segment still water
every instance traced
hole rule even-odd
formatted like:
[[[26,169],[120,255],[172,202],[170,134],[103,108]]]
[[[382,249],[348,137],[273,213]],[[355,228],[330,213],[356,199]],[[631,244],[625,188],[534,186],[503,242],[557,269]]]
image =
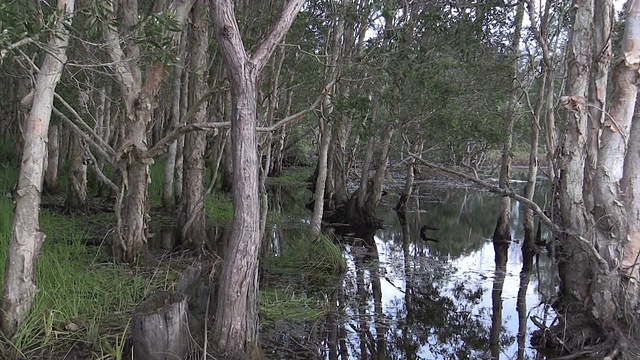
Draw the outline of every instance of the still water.
[[[534,259],[533,272],[522,273],[522,208],[518,202],[513,202],[511,211],[513,240],[508,249],[508,260],[504,267],[497,269],[494,248],[491,238],[495,225],[499,198],[494,194],[467,189],[434,189],[423,186],[404,217],[392,210],[396,199],[390,196],[379,209],[378,216],[385,220],[385,227],[373,233],[353,233],[346,241],[345,253],[348,263],[347,273],[322,290],[332,307],[332,315],[320,323],[306,324],[301,331],[283,327],[279,348],[289,348],[285,353],[274,350],[268,353],[270,358],[379,359],[536,359],[537,354],[530,344],[530,334],[536,329],[530,317],[548,323],[554,315],[545,304],[555,293],[555,277],[549,259],[543,254]],[[424,225],[438,230],[429,230],[427,236],[438,241],[422,241],[419,229]],[[292,210],[295,206],[281,205],[276,211]]]

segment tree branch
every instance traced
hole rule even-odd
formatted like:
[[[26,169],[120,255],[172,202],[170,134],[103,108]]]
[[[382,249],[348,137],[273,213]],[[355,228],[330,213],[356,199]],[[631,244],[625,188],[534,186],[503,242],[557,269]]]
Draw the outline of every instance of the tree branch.
[[[106,142],[88,125],[71,105],[67,102],[59,95],[56,92],[54,95],[57,100],[64,105],[64,107],[68,109],[77,121],[84,129],[89,135],[91,135],[102,149],[111,156],[115,156],[115,150]],[[77,127],[78,131],[83,132],[83,130]]]
[[[290,0],[285,6],[279,19],[269,32],[266,38],[259,43],[256,50],[251,57],[251,61],[255,64],[256,71],[259,75],[268,61],[276,47],[283,39],[291,26],[302,6],[305,0]]]
[[[121,192],[120,191],[120,188],[105,175],[99,167],[98,163],[95,157],[91,151],[87,151],[87,152],[92,161],[92,166],[96,174],[101,181],[106,184],[113,190],[117,193]]]
[[[308,113],[316,109],[322,102],[324,98],[328,95],[331,88],[337,81],[335,80],[327,84],[323,90],[323,93],[307,108],[297,113],[291,115],[281,120],[270,126],[266,127],[257,127],[257,132],[271,132],[296,121],[301,118]]]
[[[102,157],[107,161],[111,163],[112,159],[115,154],[112,149],[109,148],[109,151],[113,152],[113,154],[109,154],[102,146],[97,143],[71,120],[63,113],[58,110],[57,108],[53,107],[52,111],[56,115],[74,131],[81,137],[89,143],[93,148],[97,150],[101,157]]]
[[[554,223],[535,202],[515,193],[509,189],[502,189],[496,186],[482,180],[458,171],[452,170],[424,160],[416,154],[409,152],[408,154],[422,164],[428,167],[461,177],[485,188],[492,192],[511,197],[532,210],[549,229],[556,235],[562,235],[567,234],[575,238],[583,247],[583,249],[592,255],[600,265],[605,272],[609,272],[609,266],[605,259],[602,257],[590,242],[579,234],[570,234]]]
[[[209,123],[194,123],[181,125],[167,135],[146,152],[144,156],[148,158],[153,158],[165,152],[171,143],[187,133],[194,131],[208,131],[231,126],[231,122],[211,122]]]
[[[181,125],[172,131],[159,141],[151,148],[146,152],[145,157],[152,158],[165,152],[170,144],[182,136],[192,131],[209,131],[221,128],[227,128],[231,126],[231,122],[210,122],[206,123],[196,123]],[[307,108],[299,112],[280,120],[271,126],[265,127],[256,127],[257,132],[271,132],[290,124],[298,120],[308,113],[316,109],[327,95],[329,90],[337,81],[332,81],[323,89],[323,93]],[[184,123],[195,115],[200,103],[204,102],[213,91],[211,91],[202,97],[183,117],[180,122]]]
[[[228,74],[232,81],[235,81],[234,77],[244,72],[247,61],[247,56],[243,42],[240,33],[235,15],[235,6],[233,0],[217,0],[212,2],[213,12],[212,16],[214,27],[216,40],[217,40],[221,49],[225,64],[229,69]]]
[[[35,37],[29,37],[22,39],[14,43],[10,44],[0,51],[0,62],[7,56],[8,52],[19,47],[29,44],[35,41]]]

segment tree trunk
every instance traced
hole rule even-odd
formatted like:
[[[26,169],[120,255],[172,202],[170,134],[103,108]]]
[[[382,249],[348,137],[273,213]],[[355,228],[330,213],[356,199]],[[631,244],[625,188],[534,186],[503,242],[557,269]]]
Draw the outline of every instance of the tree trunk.
[[[517,103],[521,92],[518,77],[518,60],[520,56],[520,44],[522,23],[524,12],[524,5],[520,3],[517,9],[517,14],[515,20],[515,27],[511,47],[511,53],[513,64],[511,69],[512,87],[505,121],[506,139],[503,145],[501,161],[501,169],[499,179],[499,187],[504,190],[508,190],[511,172],[512,160],[512,150],[514,134],[514,126],[518,115],[517,110]],[[511,212],[511,198],[503,195],[500,199],[500,205],[498,218],[493,236],[493,241],[507,243],[511,241],[511,228],[510,224]]]
[[[188,321],[188,310],[187,297],[183,294],[177,293],[171,294],[163,291],[159,291],[137,306],[133,316],[131,329],[133,345],[133,355],[136,360],[179,360],[187,358],[190,347],[190,335]]]
[[[222,178],[221,181],[221,190],[224,192],[231,192],[233,187],[233,170],[234,166],[232,156],[232,142],[226,141],[222,156],[221,171]],[[229,112],[229,120],[232,116],[230,109]],[[229,103],[229,108],[232,106]]]
[[[365,156],[362,167],[361,171],[360,182],[359,187],[357,191],[357,204],[358,208],[363,209],[365,205],[369,185],[370,177],[370,171],[373,160],[373,151],[375,143],[375,138],[370,137],[367,143],[367,146],[365,150]]]
[[[407,204],[410,197],[412,196],[415,178],[415,168],[416,160],[412,156],[407,160],[406,170],[406,174],[405,185],[402,193],[394,209],[398,212],[407,212]],[[406,145],[409,147],[411,153],[420,156],[423,149],[424,141],[421,135],[415,140],[415,144],[412,146],[410,142],[405,138]]]
[[[35,265],[45,234],[39,231],[39,215],[45,158],[47,153],[47,137],[55,89],[67,58],[66,51],[69,39],[68,29],[71,24],[75,4],[74,0],[58,0],[57,5],[65,19],[57,22],[56,29],[49,42],[48,50],[44,58],[42,67],[36,78],[34,98],[30,113],[27,119],[25,136],[27,140],[24,146],[20,173],[17,187],[13,226],[8,249],[3,286],[2,307],[0,313],[0,326],[5,337],[11,338],[28,315],[32,308],[37,289],[35,282]]]
[[[595,178],[601,175],[603,170],[602,165],[598,159],[600,130],[605,118],[607,103],[607,89],[610,64],[612,56],[612,44],[611,39],[613,34],[612,30],[614,13],[613,4],[611,0],[594,1],[594,21],[593,44],[594,51],[589,84],[589,122],[587,138],[587,158],[585,172],[585,205],[588,212],[599,213],[594,207],[602,207],[602,202],[609,202],[601,197],[604,195],[600,184],[594,184]],[[599,216],[595,215],[595,222],[599,225]],[[624,151],[618,160],[622,164]],[[620,176],[623,169],[620,164],[619,169]]]
[[[171,119],[169,129],[171,129],[179,124],[181,120],[181,94],[184,60],[186,56],[186,37],[182,36],[180,44],[180,48],[179,63],[174,68],[174,74],[172,86]],[[171,207],[174,203],[174,181],[176,177],[176,171],[178,139],[170,144],[166,157],[166,162],[164,174],[164,178],[162,196],[162,205],[166,208]]]
[[[58,191],[58,171],[60,151],[60,146],[59,125],[53,123],[49,129],[48,139],[47,166],[45,173],[44,184],[44,192],[51,194],[56,194]]]
[[[183,195],[181,201],[181,210],[179,218],[179,226],[181,230],[181,241],[183,246],[201,254],[207,238],[206,229],[204,175],[205,164],[204,155],[206,144],[206,133],[202,131],[193,131],[185,135],[184,160]],[[189,121],[193,123],[202,123],[207,121],[207,111],[208,101],[201,101],[207,90],[207,70],[208,60],[207,51],[209,38],[207,21],[208,7],[203,0],[196,0],[192,13],[191,33],[192,50],[190,58],[190,66],[192,75],[190,85],[190,107],[199,106],[195,115]]]
[[[73,131],[70,138],[69,165],[69,171],[67,189],[65,202],[65,206],[69,209],[82,212],[86,210],[87,202],[87,164],[86,153],[87,149],[84,140]]]
[[[385,128],[380,156],[378,160],[378,167],[371,181],[371,185],[368,190],[367,199],[365,205],[368,209],[375,209],[378,205],[383,193],[385,178],[393,134],[394,130],[392,125],[388,124]]]
[[[120,261],[133,262],[147,250],[147,240],[149,167],[153,160],[147,153],[149,140],[147,130],[151,128],[154,110],[157,104],[157,94],[166,72],[164,63],[156,63],[148,67],[143,80],[142,67],[138,62],[140,53],[139,45],[128,38],[125,42],[113,26],[116,20],[111,18],[112,24],[103,24],[103,34],[108,52],[113,64],[123,100],[125,113],[121,127],[124,137],[121,141],[114,160],[123,180],[123,184],[116,208],[116,213],[118,220],[116,235],[112,245],[115,258]],[[138,2],[134,0],[122,1],[123,26],[130,29],[138,26]],[[170,6],[175,11],[177,27],[182,27],[194,1],[174,0]],[[116,16],[112,2],[107,3],[110,16]],[[177,32],[172,36],[175,44],[179,41],[181,33]],[[125,50],[120,44],[125,43]]]
[[[234,4],[232,0],[217,0],[212,2],[215,33],[231,84],[232,102],[231,144],[233,163],[233,186],[234,216],[230,244],[225,255],[222,271],[214,331],[217,350],[229,359],[240,359],[245,357],[246,351],[257,346],[258,320],[257,302],[258,288],[258,253],[260,248],[258,178],[258,166],[256,137],[258,78],[275,48],[282,40],[305,0],[290,0],[285,6],[281,17],[250,57],[245,51],[234,12]]]
[[[318,159],[318,175],[316,179],[316,182],[314,198],[314,209],[311,224],[312,234],[319,237],[321,230],[321,226],[324,210],[324,203],[327,174],[327,164],[328,152],[332,134],[332,127],[329,122],[325,122],[321,128],[322,130],[320,135]]]

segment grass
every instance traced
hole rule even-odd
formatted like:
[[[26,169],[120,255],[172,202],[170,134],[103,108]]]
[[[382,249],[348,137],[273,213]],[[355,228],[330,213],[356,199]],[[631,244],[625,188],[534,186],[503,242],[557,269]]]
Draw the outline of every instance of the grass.
[[[327,315],[329,310],[329,304],[326,298],[320,299],[309,297],[304,294],[297,294],[289,288],[284,289],[273,289],[265,290],[260,292],[259,307],[260,320],[261,326],[267,326],[280,321],[287,320],[314,320]]]
[[[230,225],[233,220],[233,206],[232,199],[230,194],[220,193],[213,192],[205,201],[205,209],[209,219],[212,224],[221,225]]]
[[[275,184],[296,184],[309,183],[314,171],[314,167],[297,167],[286,170],[281,176],[269,178],[269,181]]]
[[[18,166],[8,162],[2,162],[0,165],[0,173],[2,173],[2,176],[0,176],[0,189],[2,197],[6,197],[11,194],[12,189],[14,189],[17,183],[19,175],[19,168]]]
[[[134,309],[149,291],[156,288],[167,289],[173,286],[177,273],[165,264],[149,270],[141,266],[113,264],[107,252],[102,248],[82,245],[81,239],[88,236],[87,230],[83,228],[83,218],[57,215],[43,210],[40,221],[42,230],[48,235],[43,245],[36,269],[36,277],[39,290],[31,313],[12,339],[0,338],[0,358],[21,359],[39,358],[46,354],[54,358],[68,351],[70,347],[82,348],[95,359],[117,359],[125,357],[125,340],[128,336],[130,319]],[[4,198],[0,202],[2,214],[0,226],[0,276],[4,276],[4,265],[11,228],[11,212],[13,205]]]
[[[303,273],[311,276],[320,275],[331,275],[343,273],[347,267],[346,261],[340,247],[327,237],[322,235],[317,240],[306,230],[300,235],[282,240],[281,252],[264,259],[265,268],[273,272],[296,273]]]

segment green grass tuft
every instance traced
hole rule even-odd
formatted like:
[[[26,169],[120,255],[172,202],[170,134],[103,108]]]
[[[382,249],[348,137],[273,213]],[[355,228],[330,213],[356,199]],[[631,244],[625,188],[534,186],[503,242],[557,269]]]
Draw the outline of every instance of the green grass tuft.
[[[309,183],[315,169],[311,167],[296,167],[287,169],[281,176],[277,177],[269,178],[269,181],[275,184],[300,184]]]
[[[277,272],[294,273],[304,272],[309,275],[315,275],[340,274],[347,270],[347,265],[341,247],[325,236],[320,236],[317,240],[309,233],[306,232],[302,235],[286,239],[282,239],[282,246],[280,252],[264,259],[265,267],[271,271]]]
[[[262,327],[268,325],[285,320],[314,320],[327,315],[329,307],[327,299],[319,299],[308,297],[303,294],[297,294],[288,288],[283,290],[275,289],[265,290],[260,292],[259,307],[260,322]]]
[[[228,225],[232,223],[233,219],[233,205],[231,196],[223,193],[213,193],[206,199],[205,206],[206,212],[212,224],[221,225]]]
[[[38,291],[32,311],[13,338],[9,339],[0,337],[0,358],[27,359],[46,357],[61,358],[73,346],[91,352],[90,358],[118,359],[126,358],[124,341],[128,336],[130,318],[135,307],[151,289],[171,289],[178,274],[166,263],[149,270],[142,266],[113,264],[105,248],[82,245],[80,240],[91,234],[92,230],[83,227],[83,218],[57,215],[43,210],[40,218],[41,228],[47,235],[39,257],[36,272]],[[0,226],[0,276],[4,277],[4,265],[11,229],[10,223]],[[3,212],[2,219],[13,218],[6,208],[6,201],[0,201],[0,208]]]

